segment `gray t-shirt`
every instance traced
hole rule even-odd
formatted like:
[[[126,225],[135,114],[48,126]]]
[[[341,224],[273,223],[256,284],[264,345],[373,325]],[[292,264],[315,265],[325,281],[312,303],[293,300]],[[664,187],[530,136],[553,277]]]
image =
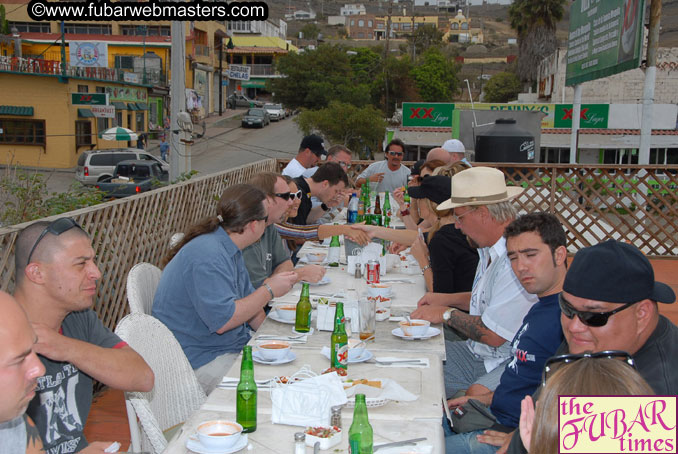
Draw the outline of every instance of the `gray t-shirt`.
[[[88,445],[83,432],[92,401],[93,379],[80,371],[75,365],[65,362],[58,362],[39,356],[46,369],[45,374],[37,380],[37,388],[36,395],[30,403],[27,412],[35,423],[42,438],[46,454],[65,454],[80,451]],[[90,343],[105,348],[110,348],[126,345],[120,338],[104,326],[92,309],[70,313],[62,322],[62,335]]]
[[[264,280],[272,275],[274,269],[281,264],[290,259],[290,255],[285,249],[281,238],[277,230],[274,225],[269,225],[265,230],[260,240],[242,250],[243,257],[252,285],[255,289],[261,286]]]
[[[388,161],[384,160],[385,161],[379,161],[369,165],[358,177],[357,179],[365,178],[366,179],[375,174],[382,173],[384,174],[383,179],[377,187],[377,192],[393,192],[394,190],[404,186],[407,184],[408,177],[411,173],[410,169],[403,165],[395,171],[390,170],[388,167]]]
[[[26,452],[27,444],[26,427],[23,415],[8,421],[0,424],[0,454],[22,454]]]

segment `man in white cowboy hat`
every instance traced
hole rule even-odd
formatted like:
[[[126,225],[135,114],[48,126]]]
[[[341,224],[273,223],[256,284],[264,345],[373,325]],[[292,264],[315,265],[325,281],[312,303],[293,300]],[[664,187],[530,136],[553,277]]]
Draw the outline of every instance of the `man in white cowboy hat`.
[[[513,272],[507,254],[504,228],[516,218],[517,212],[511,201],[524,190],[519,187],[506,187],[503,173],[497,169],[486,167],[474,167],[453,175],[451,182],[451,198],[438,206],[438,210],[454,209],[455,224],[478,249],[480,257],[471,292],[446,294],[438,293],[426,293],[418,303],[418,307],[412,314],[412,318],[422,318],[435,323],[444,323],[460,336],[458,341],[446,340],[446,365],[444,370],[446,393],[449,398],[477,383],[491,389],[497,388],[498,383],[483,383],[481,378],[494,369],[511,355],[510,343],[522,323],[523,318],[538,298],[528,293]]]

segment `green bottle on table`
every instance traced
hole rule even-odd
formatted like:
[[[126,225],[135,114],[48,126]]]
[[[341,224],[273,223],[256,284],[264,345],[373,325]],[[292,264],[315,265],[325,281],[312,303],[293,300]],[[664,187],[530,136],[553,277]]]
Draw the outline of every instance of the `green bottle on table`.
[[[329,367],[347,369],[348,357],[348,338],[345,327],[344,307],[342,302],[336,302],[335,316],[334,329],[331,336],[331,363]]]
[[[243,347],[243,357],[241,366],[240,381],[237,386],[236,391],[237,396],[236,407],[236,420],[243,428],[244,433],[255,432],[257,425],[257,387],[254,378],[252,352],[252,347],[248,345]]]
[[[355,394],[355,405],[352,423],[349,430],[349,454],[372,454],[373,450],[373,430],[368,420],[367,409],[364,394]]]
[[[339,265],[341,250],[341,246],[338,234],[333,236],[332,236],[327,257],[328,257],[328,265],[331,267],[338,267]]]
[[[389,219],[392,215],[392,211],[390,201],[389,193],[390,192],[386,191],[383,205],[382,210],[384,218],[385,217],[389,217]]]
[[[311,313],[312,309],[310,300],[309,289],[309,283],[303,282],[300,298],[297,304],[296,308],[295,331],[302,333],[306,333],[310,331],[311,325]]]

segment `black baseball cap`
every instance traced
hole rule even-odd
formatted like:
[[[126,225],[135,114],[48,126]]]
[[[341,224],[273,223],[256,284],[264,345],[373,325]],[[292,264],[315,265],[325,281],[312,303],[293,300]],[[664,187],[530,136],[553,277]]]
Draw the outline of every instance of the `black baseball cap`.
[[[309,149],[318,156],[327,155],[327,152],[324,147],[323,140],[320,136],[313,134],[305,137],[303,139],[300,146],[300,150]]]
[[[417,176],[420,175],[421,169],[421,168],[424,164],[426,162],[425,159],[421,159],[417,161],[416,161],[411,170],[411,175]]]
[[[422,178],[420,185],[409,187],[408,190],[410,197],[417,199],[428,199],[437,204],[440,204],[451,197],[451,177],[440,175],[429,175]]]
[[[647,299],[663,303],[675,303],[675,292],[666,284],[655,281],[654,272],[649,261],[638,248],[629,244],[613,240],[609,240],[580,250],[576,254],[566,274],[563,286],[564,291],[577,297],[599,301],[623,304],[637,302]]]

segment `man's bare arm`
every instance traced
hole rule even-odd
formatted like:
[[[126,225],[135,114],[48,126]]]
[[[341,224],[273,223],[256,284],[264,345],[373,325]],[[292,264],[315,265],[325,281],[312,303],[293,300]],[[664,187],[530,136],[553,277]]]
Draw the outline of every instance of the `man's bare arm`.
[[[480,316],[472,315],[459,311],[453,311],[447,323],[449,326],[464,334],[471,339],[488,345],[492,347],[499,347],[507,341],[485,326]]]

